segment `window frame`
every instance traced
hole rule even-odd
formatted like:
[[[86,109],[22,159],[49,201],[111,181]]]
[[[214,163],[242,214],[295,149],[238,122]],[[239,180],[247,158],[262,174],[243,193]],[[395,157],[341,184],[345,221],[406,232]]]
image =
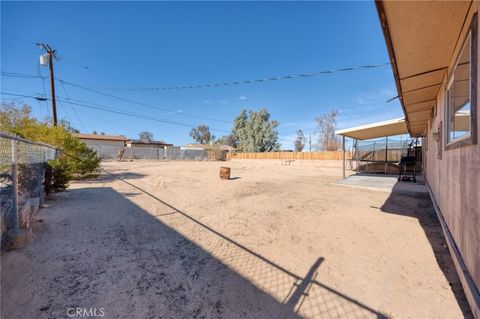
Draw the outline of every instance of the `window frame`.
[[[467,33],[465,35],[462,42],[461,48],[456,58],[454,66],[450,72],[445,86],[444,103],[444,144],[445,150],[455,149],[464,146],[477,144],[477,97],[477,62],[478,58],[477,51],[478,43],[477,45],[478,34],[477,13],[473,17]],[[470,34],[471,43],[470,50],[470,103],[471,107],[470,116],[470,136],[463,136],[449,141],[449,136],[450,132],[449,128],[450,120],[450,114],[448,100],[448,89],[452,85],[454,77],[454,73],[458,64],[461,53]]]

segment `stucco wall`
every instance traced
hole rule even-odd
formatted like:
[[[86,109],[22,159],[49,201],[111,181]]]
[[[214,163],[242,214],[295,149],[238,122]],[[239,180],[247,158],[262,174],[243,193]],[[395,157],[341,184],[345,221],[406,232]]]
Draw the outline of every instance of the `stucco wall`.
[[[209,156],[208,152],[204,150],[194,149],[180,149],[180,147],[167,147],[165,155],[165,159],[170,160],[209,160]]]
[[[479,198],[480,190],[480,144],[469,145],[447,150],[445,148],[445,86],[448,78],[445,77],[437,97],[436,115],[430,121],[426,136],[424,167],[426,179],[463,259],[468,270],[477,288],[480,289],[480,213],[479,208],[480,202]],[[477,127],[479,128],[480,106],[478,102],[480,98],[480,85],[477,85],[477,104],[473,106],[477,111]],[[432,133],[437,131],[441,125],[441,145],[433,139]],[[466,21],[465,27],[460,39],[464,39],[470,21]],[[449,69],[449,74],[455,61],[459,48],[457,48]],[[476,129],[477,141],[480,141],[480,129]],[[480,75],[477,66],[477,83],[480,84]],[[441,146],[441,158],[437,157]],[[480,61],[480,54],[476,60]],[[459,41],[460,45],[464,41]],[[474,11],[478,10],[475,6]]]
[[[98,146],[96,145],[105,146],[118,146],[120,147],[124,145],[125,143],[122,141],[118,141],[100,140],[83,139],[79,139],[83,142],[89,146]]]
[[[167,147],[167,149],[152,147],[125,147],[125,151],[122,159],[140,159],[163,160],[210,160],[209,152],[202,150],[182,150],[178,147]],[[107,160],[116,159],[122,146],[108,145],[88,145],[91,149],[95,150],[100,157]]]
[[[120,145],[105,145],[91,144],[87,146],[96,151],[100,158],[105,159],[116,159],[120,150],[122,146]]]
[[[143,146],[137,147],[138,146],[135,146],[131,147],[127,147],[125,148],[125,152],[123,158],[126,159],[164,159],[164,150],[163,148],[153,147],[147,147]]]

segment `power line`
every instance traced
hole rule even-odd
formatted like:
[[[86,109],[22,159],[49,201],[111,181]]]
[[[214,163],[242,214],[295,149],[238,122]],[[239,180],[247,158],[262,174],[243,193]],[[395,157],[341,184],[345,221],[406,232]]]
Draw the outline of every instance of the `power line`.
[[[22,94],[16,94],[5,92],[0,92],[1,95],[8,95],[12,96],[23,97],[35,99],[40,101],[44,101],[49,99],[48,98],[39,96],[42,94],[37,94],[37,96],[28,95]]]
[[[291,79],[316,77],[317,76],[357,70],[379,68],[388,66],[391,63],[385,63],[381,64],[364,65],[353,67],[348,67],[321,71],[309,73],[305,73],[294,75],[290,75],[253,80],[248,80],[210,84],[205,84],[185,86],[167,87],[154,87],[132,88],[102,88],[105,89],[124,91],[142,91],[175,90],[201,88],[207,88],[234,85],[249,84],[272,81]],[[231,123],[227,121],[200,116],[183,112],[179,112],[175,110],[160,107],[124,98],[107,93],[85,86],[60,79],[56,79],[63,84],[65,84],[86,90],[112,98],[142,106],[174,113],[185,116],[195,118],[226,123]],[[4,76],[29,77],[37,77],[39,76],[32,75],[9,72],[1,72],[0,74]]]
[[[391,64],[387,62],[388,63],[374,64],[370,64],[358,66],[339,68],[292,75],[276,76],[267,77],[262,79],[231,81],[209,84],[186,85],[180,86],[154,87],[104,87],[100,89],[103,89],[118,91],[152,91],[175,90],[191,89],[208,88],[225,86],[249,84],[281,80],[313,77],[342,72],[355,71],[364,69],[383,68]],[[61,59],[82,68],[82,69],[97,72],[97,73],[107,75],[107,74],[95,70],[87,66],[63,57]],[[14,37],[10,37],[19,41],[31,44],[36,44],[30,41]]]
[[[86,128],[79,116],[75,107],[73,104],[70,104],[76,116],[76,117],[83,128],[85,131],[86,129]],[[70,97],[63,83],[61,82],[60,81],[63,90],[66,96],[66,99],[69,100],[70,100]],[[69,103],[71,102],[66,102]]]
[[[58,79],[65,84],[86,90],[102,95],[112,98],[131,103],[143,106],[168,112],[173,112],[179,115],[200,119],[218,122],[227,123],[231,123],[228,121],[200,116],[188,113],[183,112],[179,112],[175,110],[169,109],[148,104],[124,98],[114,95],[96,90],[92,88],[87,87],[77,84],[63,80]]]
[[[305,73],[293,75],[277,76],[269,77],[261,79],[247,80],[234,81],[209,84],[188,85],[182,86],[158,87],[104,87],[100,89],[120,91],[149,91],[172,90],[207,88],[236,85],[250,84],[273,81],[292,79],[307,78],[336,73],[369,69],[380,68],[390,65],[390,63],[383,63],[381,64],[374,64],[340,68],[328,70],[324,70],[310,73]],[[98,94],[100,92],[93,89],[78,85],[78,87],[94,91]],[[102,92],[101,94],[107,95]],[[72,84],[65,81],[68,84]]]
[[[184,116],[199,119],[206,120],[223,123],[231,123],[228,121],[222,120],[208,117],[200,116],[194,114],[183,112],[179,112],[176,110],[166,108],[144,103],[121,97],[107,93],[99,91],[95,89],[78,84],[57,78],[56,81],[60,82],[62,85],[65,84],[82,89],[90,91],[95,93],[126,102],[150,108],[164,111],[169,113],[173,113]],[[47,78],[40,75],[34,75],[18,73],[1,71],[0,75],[8,77],[31,78]]]
[[[12,72],[0,71],[0,75],[9,77],[26,78],[47,78],[47,77],[39,75],[35,75],[18,73]]]
[[[102,117],[100,117],[96,114],[94,114],[87,112],[83,110],[77,110],[77,112],[88,116],[89,117],[98,119],[105,122],[118,125],[118,122],[117,122],[113,120],[109,120]],[[124,127],[129,128],[133,130],[137,130],[139,128],[136,128],[124,123],[122,123],[122,127]],[[87,131],[86,127],[85,130],[86,131]]]
[[[140,114],[131,112],[121,111],[103,106],[98,106],[97,104],[89,103],[94,105],[87,105],[87,104],[68,101],[61,99],[56,99],[61,102],[66,102],[70,104],[77,105],[83,107],[94,109],[117,114],[149,120],[170,124],[174,125],[187,127],[191,128],[195,126],[195,125],[184,123],[166,120],[157,118],[150,117]],[[34,96],[30,95],[16,94],[10,93],[0,92],[0,94],[15,96],[23,97],[28,98],[46,100],[51,100],[48,98],[41,98]],[[229,131],[215,129],[211,128],[212,131],[225,133],[229,133]]]
[[[251,84],[263,82],[292,79],[315,77],[328,74],[332,74],[342,72],[353,71],[365,69],[371,69],[385,67],[391,64],[389,63],[382,63],[382,64],[360,65],[362,66],[348,67],[328,70],[324,70],[310,73],[305,73],[293,75],[277,76],[269,77],[261,79],[247,80],[234,81],[217,83],[209,84],[187,85],[181,86],[159,87],[122,87],[118,88],[112,87],[104,87],[103,89],[113,90],[118,91],[149,91],[172,90],[195,89],[204,88],[208,88],[226,86],[236,85]]]
[[[37,93],[27,92],[29,91],[17,90],[11,89],[2,87],[2,90],[10,91],[16,93],[23,93],[28,95],[35,94]],[[43,95],[39,93],[39,95],[40,95],[44,96]]]
[[[93,71],[98,73],[102,73],[95,70],[94,70],[88,66],[84,65],[70,59],[68,59],[60,55],[59,60],[66,61],[66,62],[77,66],[85,70],[88,70]],[[32,45],[37,46],[37,43],[35,42],[12,36],[5,36],[7,37],[20,42],[25,43]],[[21,50],[23,50],[32,53],[37,54],[37,52],[34,52],[30,50],[22,48]]]

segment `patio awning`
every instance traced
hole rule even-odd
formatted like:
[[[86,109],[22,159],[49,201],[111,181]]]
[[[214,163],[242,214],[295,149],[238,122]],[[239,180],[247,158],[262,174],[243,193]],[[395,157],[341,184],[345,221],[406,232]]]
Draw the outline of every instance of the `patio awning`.
[[[360,140],[378,138],[397,135],[404,134],[408,133],[405,118],[401,118],[393,119],[369,124],[345,129],[339,130],[335,132],[335,134],[353,138]]]
[[[427,128],[431,112],[436,105],[436,98],[449,66],[457,42],[461,40],[460,32],[468,14],[472,14],[472,1],[391,1],[377,0],[376,4],[381,24],[389,53],[400,101],[407,119],[407,126],[412,136],[422,136]]]

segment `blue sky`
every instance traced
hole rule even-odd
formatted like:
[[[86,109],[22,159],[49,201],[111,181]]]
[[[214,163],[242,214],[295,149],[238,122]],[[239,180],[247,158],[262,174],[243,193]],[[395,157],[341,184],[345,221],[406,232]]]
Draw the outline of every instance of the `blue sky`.
[[[302,129],[307,135],[315,130],[315,117],[334,109],[339,109],[338,129],[403,116],[398,100],[386,103],[388,99],[397,95],[390,67],[331,74],[317,77],[211,88],[161,91],[114,91],[105,88],[138,87],[168,87],[265,78],[370,64],[385,63],[389,61],[374,2],[196,2],[180,3],[158,2],[1,2],[1,69],[5,72],[48,75],[48,67],[39,67],[38,58],[41,52],[33,43],[46,42],[58,51],[59,60],[54,63],[57,78],[123,98],[154,106],[164,110],[126,102],[65,84],[57,83],[57,97],[79,100],[177,123],[172,124],[125,116],[59,102],[58,109],[59,117],[66,119],[83,132],[97,131],[137,138],[140,131],[151,131],[156,138],[180,145],[190,142],[189,132],[191,127],[201,124],[209,125],[217,137],[231,130],[231,122],[242,108],[257,110],[265,106],[280,124],[279,130],[282,149],[292,148],[296,129]],[[2,92],[25,94],[43,94],[42,80],[38,78],[14,78],[1,76]],[[23,98],[40,118],[51,115],[50,103]],[[49,80],[45,79],[45,90],[49,95]],[[185,113],[207,118],[203,119],[184,115]],[[2,99],[13,98],[3,94]]]

